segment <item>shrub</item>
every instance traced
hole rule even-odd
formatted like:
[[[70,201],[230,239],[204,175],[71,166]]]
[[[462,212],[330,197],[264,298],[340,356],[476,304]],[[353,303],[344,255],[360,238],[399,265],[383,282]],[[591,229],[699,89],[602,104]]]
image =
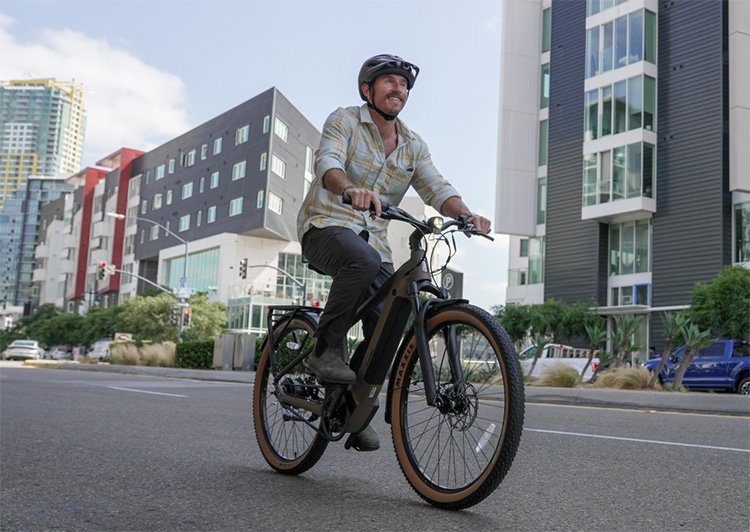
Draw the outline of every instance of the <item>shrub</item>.
[[[535,385],[541,386],[560,387],[574,387],[578,384],[580,376],[578,371],[574,368],[561,363],[555,363],[545,369],[540,378],[535,381]]]
[[[265,339],[267,335],[258,335],[256,339],[255,346],[254,366],[253,369],[257,370],[259,361],[260,359],[262,346]]]
[[[111,349],[111,355],[110,362],[113,364],[128,365],[139,365],[140,361],[138,349],[132,342],[113,342],[110,347]]]
[[[164,342],[160,344],[144,345],[140,350],[141,363],[146,366],[169,367],[175,367],[175,343],[171,342]]]
[[[616,369],[603,372],[598,375],[594,386],[600,388],[611,388],[637,390],[647,389],[651,374],[648,370],[642,367],[631,368],[625,367],[621,367]]]
[[[211,369],[213,363],[214,339],[210,340],[203,340],[187,341],[177,344],[175,358],[175,367],[180,368],[203,369]]]

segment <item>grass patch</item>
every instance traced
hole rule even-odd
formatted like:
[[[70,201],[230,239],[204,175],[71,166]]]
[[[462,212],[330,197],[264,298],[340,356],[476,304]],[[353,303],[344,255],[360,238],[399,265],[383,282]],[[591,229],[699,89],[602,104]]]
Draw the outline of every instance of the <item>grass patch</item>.
[[[649,381],[651,377],[651,373],[646,369],[642,367],[631,368],[625,367],[621,367],[614,370],[606,371],[599,374],[593,387],[602,388],[611,388],[633,390],[637,390],[646,389]],[[660,389],[657,382],[656,389]]]
[[[543,371],[542,375],[533,383],[538,386],[559,387],[566,387],[571,388],[578,385],[580,378],[580,374],[576,369],[561,363],[555,363]]]
[[[117,345],[111,345],[111,364],[128,365],[140,365],[140,359],[137,347],[131,343],[117,343]]]
[[[165,342],[160,344],[144,345],[140,350],[140,356],[142,364],[146,366],[167,367],[174,367],[175,363],[175,344],[172,342]]]

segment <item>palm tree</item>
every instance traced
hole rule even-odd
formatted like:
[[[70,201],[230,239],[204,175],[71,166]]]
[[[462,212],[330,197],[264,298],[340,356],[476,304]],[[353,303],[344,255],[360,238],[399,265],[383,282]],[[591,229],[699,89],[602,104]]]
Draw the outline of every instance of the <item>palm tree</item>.
[[[528,376],[532,375],[535,368],[537,362],[546,346],[550,341],[548,336],[536,333],[533,335],[533,339],[536,349],[532,363],[529,371]]]
[[[585,374],[592,362],[595,352],[599,352],[602,344],[607,340],[607,331],[598,322],[593,324],[587,324],[584,326],[590,345],[590,350],[587,361],[581,373],[581,381],[583,381]]]
[[[631,340],[639,325],[639,318],[633,315],[623,315],[615,317],[615,332],[613,335],[613,368],[616,368],[623,364],[626,353],[630,352],[631,347],[634,347]]]
[[[713,340],[710,329],[701,331],[698,326],[693,323],[682,329],[682,334],[684,335],[686,346],[685,352],[675,374],[675,378],[673,384],[673,390],[678,390],[681,388],[684,375],[687,369],[691,363],[696,353],[700,350],[712,344]]]
[[[663,331],[666,339],[666,343],[659,365],[653,374],[648,384],[647,388],[654,388],[655,385],[668,360],[671,355],[675,342],[679,337],[683,328],[687,323],[686,315],[681,313],[664,313],[662,319]]]

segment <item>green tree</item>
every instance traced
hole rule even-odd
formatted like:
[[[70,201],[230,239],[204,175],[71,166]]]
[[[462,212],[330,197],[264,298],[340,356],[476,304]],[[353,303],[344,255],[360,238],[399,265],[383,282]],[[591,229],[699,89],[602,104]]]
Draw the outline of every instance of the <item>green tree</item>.
[[[521,344],[528,334],[529,329],[531,325],[530,318],[530,307],[527,305],[514,304],[512,303],[505,306],[499,306],[493,307],[493,313],[506,331],[517,348],[520,348]]]
[[[86,314],[84,323],[80,331],[78,343],[88,346],[103,338],[114,338],[115,332],[123,332],[120,327],[120,316],[123,311],[123,307],[98,308],[93,309]]]
[[[570,342],[577,338],[587,338],[586,326],[601,325],[602,318],[593,312],[592,308],[596,307],[596,303],[592,300],[582,302],[579,301],[571,305],[567,305],[562,315],[562,325],[560,333],[560,337]]]
[[[740,266],[726,267],[711,284],[698,283],[694,286],[689,314],[691,321],[700,328],[707,329],[713,329],[721,338],[736,339],[750,339],[750,271]]]
[[[193,340],[212,340],[225,329],[226,323],[226,308],[224,304],[220,302],[208,302],[208,294],[200,293],[191,297],[188,302],[192,310],[191,315],[191,322],[189,327],[183,330],[183,338]]]
[[[710,330],[702,330],[695,324],[690,323],[681,330],[685,340],[686,349],[676,371],[673,383],[673,390],[677,391],[681,388],[684,375],[698,351],[712,344],[713,340]]]
[[[568,310],[566,305],[561,301],[554,299],[548,299],[543,304],[533,305],[530,310],[530,323],[532,335],[546,335],[549,341],[553,341],[564,334],[564,327]]]
[[[123,303],[119,317],[119,332],[130,332],[137,341],[148,340],[155,342],[170,341],[177,341],[178,327],[170,323],[171,310],[178,302],[169,294],[162,293],[152,297],[138,297],[130,299]]]
[[[536,348],[535,354],[531,364],[528,376],[531,376],[533,373],[538,360],[543,352],[545,347],[550,343],[550,339],[546,335],[535,333],[533,336],[533,341]]]
[[[682,313],[664,313],[662,316],[663,332],[665,336],[666,343],[659,365],[651,377],[647,387],[653,389],[672,352],[675,343],[680,339],[682,332],[688,321],[686,315]]]

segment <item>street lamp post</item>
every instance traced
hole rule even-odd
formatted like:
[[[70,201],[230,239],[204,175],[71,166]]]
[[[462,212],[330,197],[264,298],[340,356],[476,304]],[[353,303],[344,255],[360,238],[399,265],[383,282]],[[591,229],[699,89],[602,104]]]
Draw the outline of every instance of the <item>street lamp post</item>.
[[[183,274],[180,280],[180,287],[184,289],[187,287],[187,274],[188,252],[188,241],[187,241],[157,221],[147,218],[134,215],[127,215],[115,212],[108,212],[106,215],[122,221],[128,217],[138,220],[144,221],[155,225],[161,228],[168,234],[174,237],[184,245],[184,255]],[[180,312],[179,328],[179,332],[181,336],[183,329],[183,325],[184,313]],[[180,307],[185,307],[185,297],[183,291],[179,296]]]

